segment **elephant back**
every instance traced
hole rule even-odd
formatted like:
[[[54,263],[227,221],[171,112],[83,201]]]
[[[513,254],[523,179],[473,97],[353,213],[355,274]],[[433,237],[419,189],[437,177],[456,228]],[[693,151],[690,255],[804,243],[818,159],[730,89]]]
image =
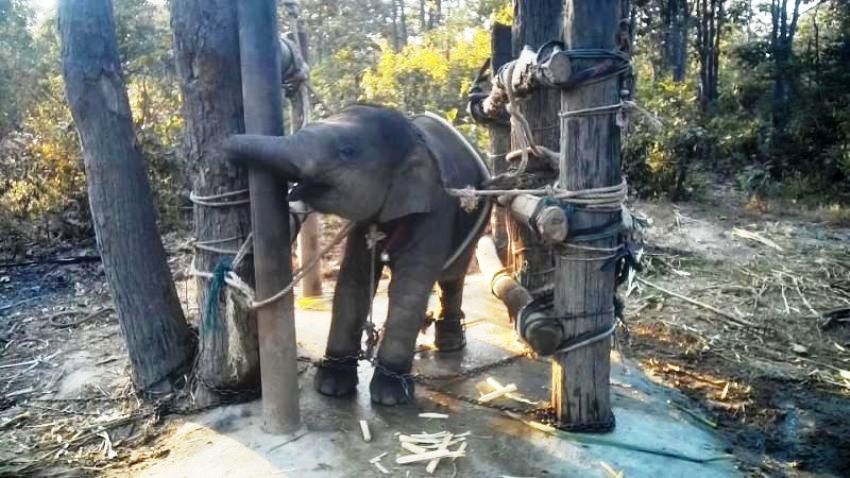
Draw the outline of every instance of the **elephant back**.
[[[413,117],[412,122],[422,134],[425,143],[438,164],[444,186],[450,188],[462,188],[468,186],[478,187],[489,175],[487,168],[476,148],[458,131],[449,123],[442,118],[432,113],[425,113]]]
[[[421,132],[425,143],[438,164],[442,178],[443,186],[447,188],[464,188],[468,186],[478,187],[490,176],[488,169],[475,147],[458,131],[449,123],[442,118],[430,112],[413,117],[412,122]],[[462,277],[465,273],[471,257],[473,245],[485,226],[490,215],[491,204],[485,200],[475,211],[466,211],[459,207],[456,208],[452,239],[452,252],[446,262],[442,273],[447,277]],[[455,205],[460,203],[456,198],[452,198]]]

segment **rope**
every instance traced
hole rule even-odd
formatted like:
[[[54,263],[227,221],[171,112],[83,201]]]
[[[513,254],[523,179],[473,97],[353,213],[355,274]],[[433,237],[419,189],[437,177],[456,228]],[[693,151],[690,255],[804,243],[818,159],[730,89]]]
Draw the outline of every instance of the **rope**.
[[[652,130],[658,131],[663,127],[663,123],[658,117],[636,103],[632,100],[621,100],[620,103],[569,111],[563,111],[559,112],[559,117],[563,119],[591,116],[613,114],[617,114],[617,124],[621,127],[627,127],[629,115],[640,114],[640,117],[646,120]]]
[[[354,227],[353,223],[347,223],[337,234],[332,241],[325,246],[309,263],[296,271],[291,282],[279,292],[268,298],[258,301],[254,299],[255,295],[253,293],[250,297],[252,309],[258,309],[274,303],[290,293],[303,276],[319,264],[323,255],[324,255],[343,240]]]
[[[605,339],[613,335],[616,329],[616,321],[615,324],[610,328],[594,336],[582,341],[559,348],[553,353],[564,355],[576,350],[590,345]]]
[[[466,200],[477,201],[477,197],[499,197],[503,196],[512,197],[527,194],[548,197],[590,209],[603,210],[607,212],[614,212],[621,209],[621,205],[626,199],[628,187],[625,177],[618,185],[573,191],[554,186],[548,186],[544,188],[532,189],[500,189],[478,190],[470,186],[462,189],[449,188],[445,189],[449,195],[460,198],[462,203]]]
[[[225,201],[216,201],[220,199],[226,199],[249,193],[249,189],[243,189],[239,190],[206,196],[200,196],[192,192],[189,198],[191,202],[197,205],[208,207],[230,207],[250,204],[250,200],[249,198]]]

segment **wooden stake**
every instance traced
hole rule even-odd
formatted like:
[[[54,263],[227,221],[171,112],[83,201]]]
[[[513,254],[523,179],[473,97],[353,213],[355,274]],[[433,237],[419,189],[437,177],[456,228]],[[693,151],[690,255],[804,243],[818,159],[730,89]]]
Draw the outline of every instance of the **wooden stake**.
[[[320,217],[318,213],[313,213],[303,222],[298,240],[300,265],[302,269],[306,264],[310,264],[319,253]],[[303,84],[293,99],[293,131],[299,129],[311,121],[310,115],[311,105],[309,89],[307,85]],[[322,291],[321,264],[307,271],[301,282],[303,297],[321,297]],[[304,29],[304,21],[299,19],[295,22],[297,31],[297,38],[303,60],[309,64],[309,46],[308,41],[309,37]]]
[[[505,155],[510,152],[510,127],[491,123],[488,128],[489,132],[491,160],[489,165],[494,176],[508,171],[508,164]],[[491,62],[491,76],[493,77],[503,65],[511,60],[511,26],[495,23],[493,27],[491,42],[492,57]],[[491,234],[496,245],[500,259],[503,263],[507,260],[506,253],[509,240],[507,230],[505,209],[500,207],[494,207],[492,211],[491,226]]]
[[[282,136],[283,130],[280,62],[276,7],[274,0],[245,0],[238,3],[240,56],[245,124],[246,133]],[[281,299],[257,310],[264,429],[271,433],[290,433],[300,426],[298,391],[297,348],[295,334],[293,297],[290,293]],[[249,177],[253,232],[256,297],[258,301],[271,297],[286,286],[292,278],[287,193],[276,178],[261,170],[252,170]]]
[[[553,357],[551,399],[560,423],[571,426],[589,426],[610,423],[612,419],[610,399],[610,340],[602,340],[586,347]],[[621,181],[620,162],[620,130],[613,114],[574,117],[561,121],[561,159],[559,185],[569,191],[615,185]],[[554,302],[555,312],[561,316],[573,315],[578,317],[564,322],[565,339],[610,329],[614,322],[613,299],[615,280],[613,267],[602,268],[600,261],[571,257],[558,256],[556,260]],[[619,31],[621,0],[602,0],[594,1],[564,0],[564,41],[567,49],[614,49]],[[620,102],[620,89],[616,77],[575,89],[565,90],[561,92],[561,110],[566,111],[616,104]],[[571,228],[579,229],[595,227],[617,218],[617,214],[586,213],[579,210],[571,218]],[[617,238],[611,237],[581,244],[588,246],[608,248],[617,245]],[[580,67],[598,66],[598,61],[586,61]],[[582,257],[582,249],[570,252]]]
[[[366,442],[371,442],[372,438],[372,437],[368,423],[366,420],[360,420],[359,423],[363,439]]]
[[[535,51],[546,43],[561,37],[562,25],[563,0],[516,0],[514,9],[515,13],[512,36],[513,50],[513,57],[517,58],[526,45]],[[535,291],[551,285],[552,274],[545,272],[551,270],[554,264],[550,249],[537,240],[534,233],[511,217],[507,217],[507,226],[510,243],[509,255],[507,264],[512,272],[516,273],[521,285],[529,291]],[[525,116],[531,126],[534,142],[553,151],[558,150],[559,144],[558,115],[560,94],[557,90],[548,88],[535,91],[526,99],[516,105]],[[522,146],[521,131],[512,131],[512,150],[518,150]],[[530,186],[536,187],[552,183],[549,176]]]

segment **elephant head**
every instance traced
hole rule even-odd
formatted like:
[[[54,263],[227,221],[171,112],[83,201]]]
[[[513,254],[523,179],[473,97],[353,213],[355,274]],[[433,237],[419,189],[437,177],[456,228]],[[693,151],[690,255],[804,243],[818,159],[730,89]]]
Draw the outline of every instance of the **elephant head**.
[[[304,201],[318,211],[337,215],[353,221],[373,220],[383,223],[411,214],[430,212],[436,192],[441,190],[441,176],[436,162],[425,145],[419,132],[406,117],[395,111],[375,106],[357,105],[348,108],[333,117],[309,124],[293,135],[282,137],[250,135],[235,135],[225,140],[224,147],[231,160],[242,166],[261,168],[274,174],[282,180],[296,183],[291,199]]]

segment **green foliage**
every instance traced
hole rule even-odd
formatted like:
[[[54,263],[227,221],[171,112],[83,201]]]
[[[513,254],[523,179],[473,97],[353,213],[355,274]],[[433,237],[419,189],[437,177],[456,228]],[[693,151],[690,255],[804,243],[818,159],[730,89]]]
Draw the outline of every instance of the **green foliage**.
[[[666,77],[659,52],[664,33],[661,26],[649,20],[644,23],[652,28],[639,29],[636,41],[639,51],[636,59],[638,76],[637,99],[646,109],[659,113],[665,125],[661,133],[653,133],[639,127],[626,143],[624,166],[638,192],[645,196],[667,195],[677,198],[684,197],[699,184],[687,173],[706,168],[721,173],[744,189],[762,195],[781,195],[796,199],[807,197],[828,201],[846,194],[850,174],[848,154],[850,141],[850,88],[850,13],[842,1],[819,2],[818,7],[803,10],[790,61],[784,73],[791,81],[790,106],[785,130],[777,129],[774,87],[778,74],[768,25],[760,25],[759,20],[770,21],[769,12],[754,16],[745,2],[732,2],[729,11],[729,21],[721,38],[719,88],[720,97],[707,113],[698,108],[698,59],[692,56],[685,81],[678,85]],[[765,2],[753,2],[753,8],[759,9]]]
[[[19,119],[4,139],[0,136],[0,227],[30,239],[52,239],[91,233],[83,165],[77,134],[64,95],[55,18],[48,18],[36,27],[27,26],[25,44],[30,50],[27,70],[19,73],[14,87],[20,90],[15,113]],[[184,190],[183,168],[177,160],[176,149],[182,139],[178,91],[170,55],[171,39],[166,9],[158,3],[121,0],[115,2],[116,28],[125,76],[139,144],[146,159],[161,218],[168,226],[178,218],[178,194]],[[28,79],[25,83],[21,78],[25,72]]]

